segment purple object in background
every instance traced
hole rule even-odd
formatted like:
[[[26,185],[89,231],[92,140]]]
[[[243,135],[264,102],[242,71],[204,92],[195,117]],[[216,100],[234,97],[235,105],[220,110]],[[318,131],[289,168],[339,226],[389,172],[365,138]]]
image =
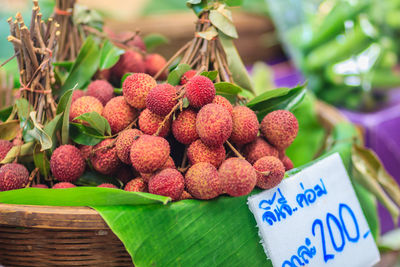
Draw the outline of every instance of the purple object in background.
[[[374,150],[382,161],[386,169],[395,179],[400,184],[400,89],[390,91],[388,97],[389,101],[384,108],[372,113],[364,113],[346,110],[342,109],[341,112],[351,121],[362,126],[365,130],[365,140],[366,146]],[[300,71],[296,69],[293,65],[288,62],[282,62],[277,64],[271,65],[274,73],[274,81],[277,87],[293,87],[305,81]],[[394,226],[389,212],[379,204],[378,212],[379,212],[382,233],[392,230]]]

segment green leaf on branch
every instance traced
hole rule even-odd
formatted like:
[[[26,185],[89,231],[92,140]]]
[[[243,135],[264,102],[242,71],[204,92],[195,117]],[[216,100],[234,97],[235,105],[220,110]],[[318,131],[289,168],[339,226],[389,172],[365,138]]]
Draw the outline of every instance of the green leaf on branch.
[[[53,66],[59,67],[63,67],[64,68],[69,72],[71,69],[74,63],[74,61],[62,61],[58,62],[53,62]]]
[[[17,134],[20,129],[20,124],[19,120],[12,120],[6,122],[0,123],[0,140],[11,140],[15,138]]]
[[[216,37],[218,36],[218,31],[214,28],[216,27],[210,27],[206,30],[201,32],[196,32],[196,35],[209,41],[210,41]]]
[[[52,148],[52,140],[50,136],[43,130],[41,126],[36,120],[36,111],[32,111],[30,114],[31,121],[33,122],[33,129],[27,131],[27,135],[28,134],[37,140],[38,140],[41,145],[41,151],[43,151]]]
[[[50,172],[50,163],[45,151],[39,151],[37,144],[34,149],[34,152],[33,157],[35,166],[40,169],[39,170],[40,174],[44,176],[46,178],[49,176]]]
[[[128,77],[134,73],[129,72],[125,74],[124,74],[122,78],[121,79],[121,86],[122,86],[127,77]],[[122,87],[121,90],[122,92]]]
[[[4,164],[13,162],[17,156],[18,158],[22,157],[27,156],[32,156],[33,154],[33,150],[35,142],[29,142],[27,143],[26,143],[21,146],[16,146],[12,147],[10,151],[8,152],[6,156],[0,163],[0,164]]]
[[[181,76],[188,71],[192,69],[191,68],[188,64],[182,63],[184,64],[179,64],[174,70],[170,72],[167,79],[167,83],[168,83],[175,86],[180,84]]]
[[[209,18],[213,26],[214,26],[219,30],[228,36],[232,38],[238,38],[238,34],[232,19],[232,15],[230,11],[224,8],[223,9],[223,5],[221,5],[215,10],[211,10],[210,13]]]
[[[69,127],[70,123],[69,122],[69,118],[70,108],[72,100],[72,96],[74,89],[69,89],[71,90],[66,91],[64,95],[61,98],[57,107],[57,109],[56,114],[60,114],[63,113],[63,115],[61,133],[62,144],[66,144],[68,143],[69,135]]]
[[[111,129],[109,124],[107,120],[99,114],[96,112],[92,112],[88,113],[85,113],[73,119],[76,120],[80,121],[80,120],[88,123],[90,127],[94,129],[97,133],[103,136],[106,135],[111,135]]]
[[[250,101],[247,105],[250,108],[255,111],[258,111],[258,118],[261,119],[267,114],[272,111],[280,109],[284,109],[292,111],[296,108],[298,104],[302,102],[306,94],[306,89],[304,85],[300,85],[294,88],[279,88],[268,91],[256,97]]]
[[[227,82],[220,82],[214,84],[216,91],[217,94],[224,94],[233,95],[237,95],[242,92],[242,88],[234,84]]]
[[[85,85],[89,83],[92,77],[99,68],[100,59],[99,54],[99,49],[98,45],[94,41],[93,37],[89,36],[85,41],[71,69],[65,82],[61,88],[60,94],[64,94],[68,90],[76,86],[83,89]]]
[[[164,35],[158,34],[148,34],[143,38],[147,51],[151,52],[152,51],[157,47],[161,45],[169,43],[169,40]]]
[[[15,104],[19,120],[20,120],[20,126],[23,130],[22,133],[24,141],[27,142],[33,141],[35,139],[30,135],[28,133],[28,132],[33,126],[31,121],[29,117],[30,112],[34,110],[33,108],[27,100],[23,98],[20,98],[15,101]]]
[[[70,123],[70,131],[69,133],[70,137],[75,143],[83,145],[90,145],[92,146],[97,144],[107,137],[101,135],[94,129],[88,126],[83,125],[78,123]]]
[[[83,186],[96,186],[105,183],[110,183],[120,188],[122,184],[121,182],[120,182],[116,179],[110,176],[106,176],[93,171],[86,171],[75,183],[75,184]]]
[[[10,106],[5,108],[1,110],[0,111],[0,121],[3,121],[4,122],[8,120],[11,115],[13,110],[13,106]]]
[[[101,70],[108,69],[115,65],[118,61],[120,57],[124,52],[124,50],[119,48],[115,46],[107,39],[103,42],[101,49],[100,50],[100,58],[99,69]]]
[[[56,146],[57,141],[57,137],[56,135],[57,131],[61,128],[62,124],[63,112],[62,112],[58,114],[50,121],[44,126],[44,130],[50,137],[52,141],[53,145],[51,149],[54,150]]]
[[[213,81],[217,78],[218,74],[218,71],[214,70],[215,71],[205,71],[200,74],[202,76],[204,76],[208,78]]]

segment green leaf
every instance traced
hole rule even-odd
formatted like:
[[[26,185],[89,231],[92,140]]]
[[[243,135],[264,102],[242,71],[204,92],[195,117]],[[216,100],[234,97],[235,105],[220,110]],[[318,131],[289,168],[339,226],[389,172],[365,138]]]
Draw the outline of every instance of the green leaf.
[[[123,93],[123,89],[121,88],[114,88],[114,94],[118,95],[122,95]]]
[[[57,143],[57,138],[56,134],[59,129],[61,128],[62,124],[63,112],[62,112],[58,114],[55,117],[45,125],[44,130],[51,138],[53,146],[52,145],[52,150],[54,150]]]
[[[109,183],[113,184],[118,187],[121,187],[121,183],[116,179],[112,177],[103,175],[96,172],[90,171],[86,171],[75,183],[75,184],[85,186],[96,186],[105,183]]]
[[[243,4],[243,0],[224,0],[224,1],[227,5],[232,7],[237,6],[241,6]]]
[[[205,71],[200,74],[202,76],[204,76],[208,78],[213,81],[217,78],[218,74],[218,71],[214,70],[215,71]]]
[[[246,69],[236,48],[233,42],[233,39],[219,31],[219,38],[227,56],[228,66],[230,71],[231,71],[234,82],[241,87],[249,91],[254,92],[252,83]]]
[[[41,146],[41,151],[43,151],[52,148],[52,140],[50,136],[45,132],[36,120],[36,111],[32,111],[30,114],[30,117],[33,123],[34,128],[26,132],[28,133],[28,134],[40,142]]]
[[[59,67],[63,67],[64,68],[69,72],[71,69],[74,63],[74,61],[62,61],[58,62],[53,62],[53,66]]]
[[[99,47],[90,35],[85,41],[68,75],[65,82],[62,86],[59,94],[64,94],[68,90],[75,87],[82,88],[89,83],[92,77],[98,69],[100,60],[99,53]]]
[[[152,51],[157,47],[161,45],[169,43],[169,40],[164,35],[158,34],[148,34],[143,38],[147,51]]]
[[[214,28],[216,27],[209,27],[204,31],[200,32],[196,32],[196,35],[209,41],[213,40],[214,38],[218,36],[218,31]]]
[[[265,92],[273,89],[276,88],[276,87],[273,80],[273,69],[263,62],[256,62],[253,66],[252,73],[251,77],[254,85],[254,91],[256,96],[260,95]]]
[[[379,247],[380,249],[384,249],[385,251],[389,250],[390,251],[400,251],[400,229],[398,228],[384,234],[380,239],[379,242]]]
[[[99,135],[97,131],[90,127],[77,123],[70,123],[70,134],[69,132],[70,137],[75,143],[83,145],[95,145],[102,141],[102,140],[106,138],[105,136]]]
[[[115,65],[118,61],[120,57],[124,52],[124,50],[119,48],[115,46],[107,39],[106,38],[102,45],[100,52],[100,62],[99,69],[101,70],[108,69]]]
[[[15,102],[18,114],[18,116],[21,122],[27,121],[29,118],[29,116],[30,112],[34,110],[33,108],[26,99],[22,98],[20,98],[15,101]]]
[[[66,91],[62,97],[61,98],[57,107],[56,115],[57,114],[59,114],[63,112],[62,126],[61,130],[61,134],[62,144],[66,144],[68,143],[69,135],[69,124],[70,126],[69,120],[70,106],[71,106],[73,90],[75,89],[71,89],[67,91]]]
[[[15,138],[17,134],[20,129],[20,124],[19,120],[11,120],[13,121],[9,121],[1,123],[0,124],[0,140],[11,140]]]
[[[272,111],[280,109],[285,109],[291,111],[293,111],[297,106],[304,98],[306,94],[306,89],[303,84],[291,89],[289,88],[279,88],[272,90],[266,92],[258,96],[250,101],[247,105],[250,108],[255,111],[258,111],[258,118],[261,119],[267,114]]]
[[[216,91],[216,93],[220,94],[237,95],[242,92],[242,88],[234,84],[227,82],[220,82],[214,84]]]
[[[134,73],[129,72],[127,73],[125,73],[121,79],[121,85],[122,85],[127,77],[133,74]]]
[[[73,119],[76,120],[81,120],[88,123],[90,127],[94,129],[99,134],[103,136],[106,134],[111,135],[111,129],[109,124],[107,120],[99,114],[96,112],[92,112],[88,113],[85,113]]]
[[[14,161],[16,157],[31,156],[33,155],[33,150],[35,142],[29,142],[27,143],[26,143],[21,146],[16,146],[12,147],[10,151],[8,152],[6,156],[0,163],[1,164],[10,163]]]
[[[234,38],[238,38],[238,34],[236,30],[235,26],[232,20],[232,16],[230,11],[226,9],[220,7],[223,7],[221,6],[216,10],[210,10],[209,18],[213,26],[214,26],[219,30],[228,36]]]
[[[1,121],[5,122],[10,116],[11,115],[13,110],[13,106],[10,106],[5,108],[1,110],[0,111],[0,121]]]
[[[242,197],[220,197],[212,201],[188,200],[171,203],[166,206],[157,205],[139,206],[93,207],[100,213],[112,230],[122,241],[133,259],[135,266],[266,266],[273,266],[267,258],[261,245],[254,217],[249,210],[247,204],[248,195]],[[255,190],[255,194],[261,190]]]
[[[50,163],[48,159],[45,151],[38,151],[37,146],[36,146],[34,150],[34,152],[33,157],[35,166],[40,169],[39,170],[40,174],[44,176],[45,178],[49,177],[50,171]]]
[[[184,64],[179,64],[174,70],[170,72],[167,79],[167,83],[168,83],[175,86],[175,85],[179,85],[180,83],[181,76],[188,71],[192,69],[191,68],[188,64],[182,63]]]
[[[91,187],[75,187],[77,188],[57,189],[27,188],[15,190],[0,192],[0,202],[8,204],[33,205],[64,206],[98,206],[127,205],[143,205],[159,203],[165,204],[171,200],[167,197],[140,192],[130,192],[119,189]]]

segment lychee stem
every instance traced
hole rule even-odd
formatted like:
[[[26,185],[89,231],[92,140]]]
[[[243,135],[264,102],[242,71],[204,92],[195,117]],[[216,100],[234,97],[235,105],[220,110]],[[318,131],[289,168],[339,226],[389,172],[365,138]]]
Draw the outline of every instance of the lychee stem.
[[[97,148],[98,149],[92,149],[90,154],[92,155],[90,156],[94,155],[94,153],[100,150],[113,148],[114,147],[117,140],[116,138],[114,139],[113,139],[111,143],[109,145]]]
[[[236,155],[238,157],[242,159],[245,159],[235,147],[227,140],[226,143],[230,148]]]
[[[160,124],[155,134],[154,135],[154,136],[158,136],[162,129],[162,128],[172,115],[179,107],[181,104],[182,100],[181,98],[178,102],[172,109],[165,117],[164,119]]]
[[[270,174],[272,172],[270,171],[260,171],[256,170],[256,172],[260,174],[265,176]]]
[[[184,168],[186,164],[187,160],[187,147],[186,145],[185,149],[181,165],[181,168]]]
[[[37,173],[38,175],[39,168],[35,168],[31,173],[29,177],[29,179],[27,185],[26,184],[25,188],[30,187],[31,184],[33,179],[36,175]]]

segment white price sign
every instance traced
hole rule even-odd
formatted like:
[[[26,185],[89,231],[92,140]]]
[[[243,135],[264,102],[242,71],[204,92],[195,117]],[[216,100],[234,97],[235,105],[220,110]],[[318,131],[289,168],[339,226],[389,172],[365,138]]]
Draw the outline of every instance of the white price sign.
[[[320,161],[285,180],[278,186],[274,188],[249,197],[248,202],[250,209],[255,217],[265,251],[275,267],[308,266],[371,266],[377,263],[381,258],[347,173],[340,156],[336,153]]]

